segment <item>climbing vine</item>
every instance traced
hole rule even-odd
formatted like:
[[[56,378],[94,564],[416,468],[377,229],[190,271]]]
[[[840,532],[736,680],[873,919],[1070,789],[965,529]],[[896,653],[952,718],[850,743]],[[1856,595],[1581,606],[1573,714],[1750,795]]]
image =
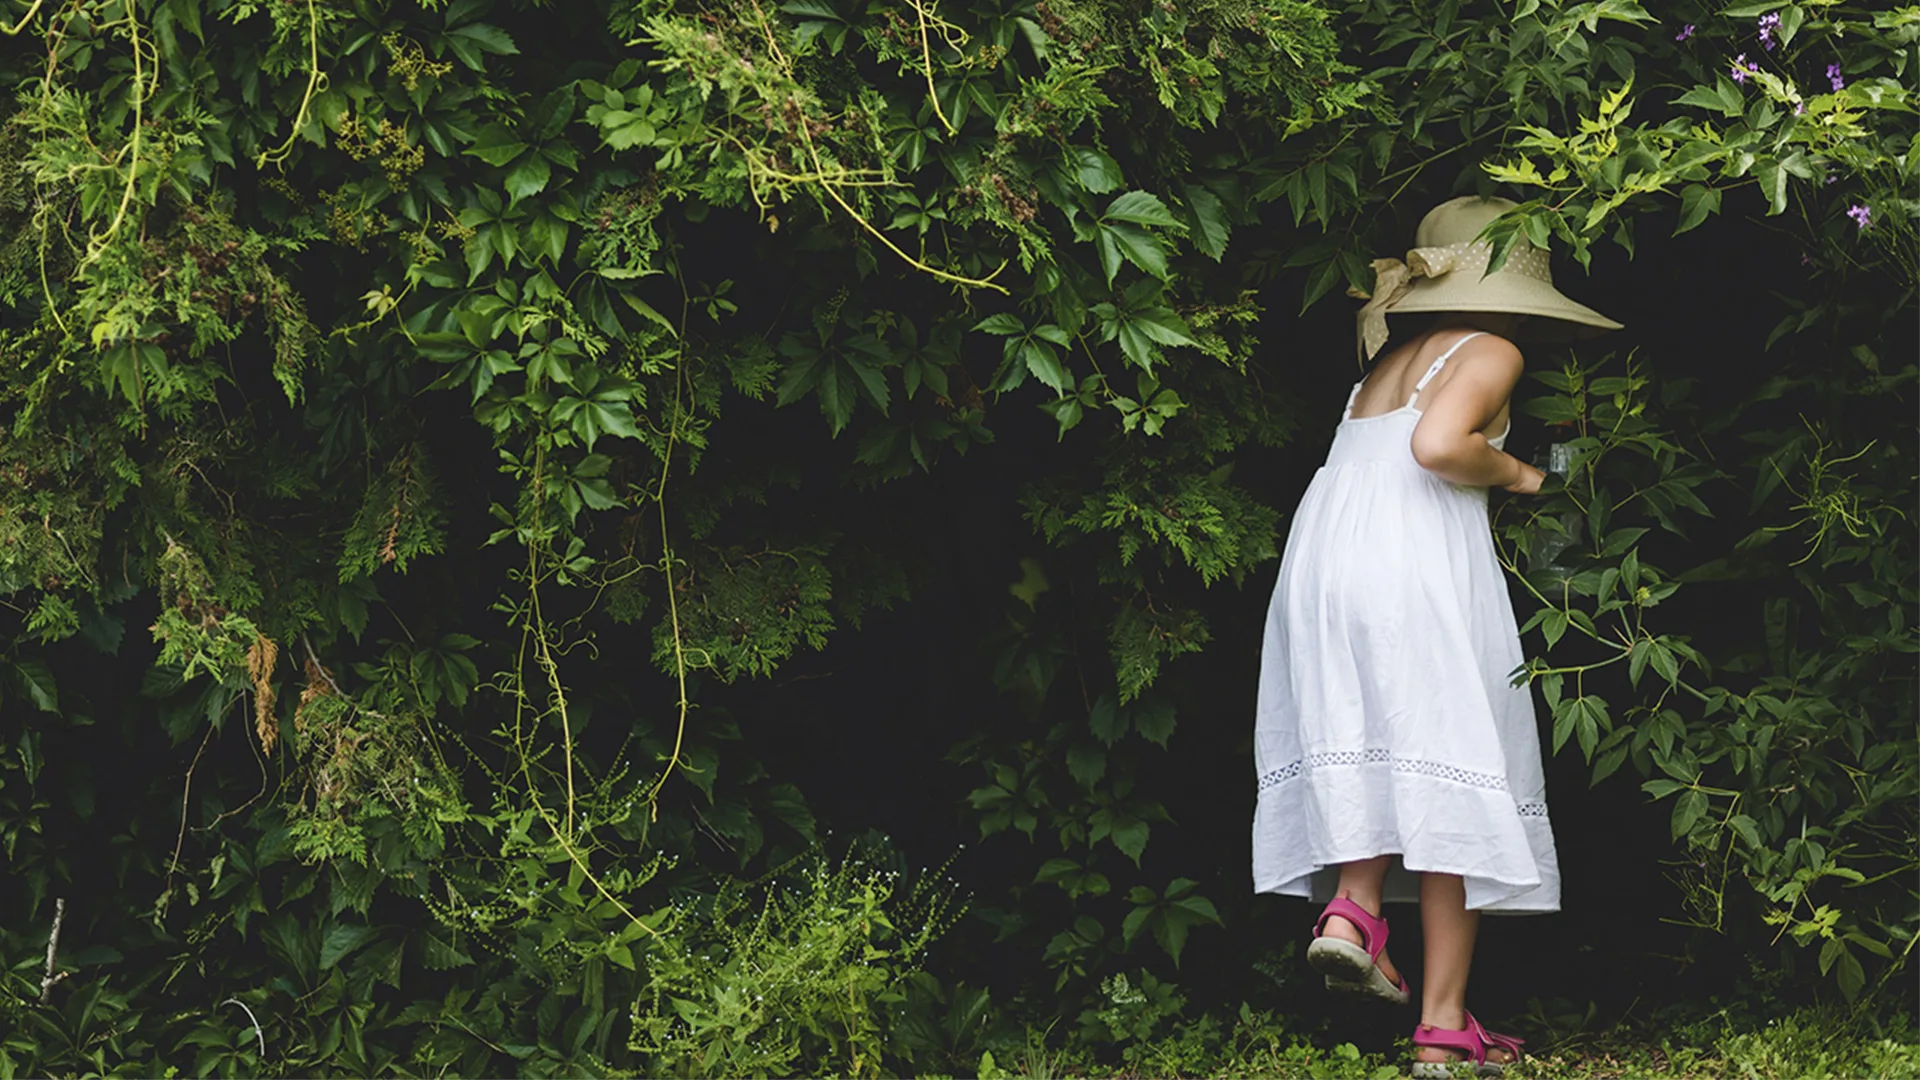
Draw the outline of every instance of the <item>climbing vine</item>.
[[[1493,239],[1527,236],[1575,267],[1674,249],[1669,235],[1737,226],[1806,258],[1751,394],[1699,403],[1678,355],[1538,351],[1532,413],[1572,454],[1553,495],[1500,517],[1555,747],[1576,746],[1601,784],[1632,767],[1689,858],[1676,884],[1694,923],[1805,955],[1849,997],[1900,973],[1911,951],[1912,687],[1910,438],[1913,175],[1909,62],[1920,14],[1831,1],[1652,14],[1635,2],[932,0],[296,0],[11,0],[0,11],[0,650],[0,839],[10,863],[1,1026],[1,1072],[899,1072],[979,1068],[993,1009],[1044,988],[1103,1046],[1179,1012],[1178,964],[1244,909],[1243,887],[1190,840],[1229,829],[1186,768],[1218,717],[1206,664],[1254,636],[1225,598],[1262,589],[1286,524],[1281,475],[1317,454],[1313,365],[1348,348],[1315,309],[1406,236],[1409,208],[1470,188],[1523,199]],[[868,763],[861,745],[905,724],[873,703],[812,734],[848,770],[811,788],[803,754],[777,740],[824,658],[934,595],[962,596],[962,646],[927,666],[964,703],[930,726],[946,761]],[[992,859],[972,884],[948,856],[832,837],[810,797],[880,771],[910,771]],[[1759,636],[1722,633],[1685,615],[1685,596],[1729,580],[1757,590]],[[929,972],[938,939],[985,929],[968,956],[1021,956],[993,992]],[[782,970],[775,1006],[730,991],[752,965]]]

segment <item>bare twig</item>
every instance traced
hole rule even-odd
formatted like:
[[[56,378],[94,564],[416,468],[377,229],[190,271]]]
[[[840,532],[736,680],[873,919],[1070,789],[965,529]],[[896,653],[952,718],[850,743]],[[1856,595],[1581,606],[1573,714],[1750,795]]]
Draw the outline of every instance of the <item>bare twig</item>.
[[[181,819],[175,847],[171,857],[167,874],[167,882],[170,889],[172,878],[178,867],[189,815],[191,784],[195,770],[215,730],[213,725],[209,724],[207,731],[187,771],[183,786]]]
[[[54,973],[54,955],[60,951],[60,925],[67,917],[67,897],[58,896],[54,898],[54,929],[46,938],[46,974],[40,975],[40,1005],[46,1005],[46,1000],[54,994],[54,984],[67,976],[67,972]]]
[[[302,644],[309,660],[335,694],[343,699],[352,700],[343,692],[330,673],[318,659],[307,635],[303,633],[301,638]]]
[[[258,1041],[260,1057],[264,1063],[266,1054],[263,1031],[257,1019],[248,1006],[237,998],[230,998],[222,1000],[219,1005],[233,1004],[239,1006],[248,1016],[253,1026],[253,1031]]]
[[[53,986],[65,977],[66,973],[55,974],[57,947],[64,917],[65,905],[64,897],[56,898],[55,911],[46,952],[45,970],[41,984],[40,1003],[48,1004]]]

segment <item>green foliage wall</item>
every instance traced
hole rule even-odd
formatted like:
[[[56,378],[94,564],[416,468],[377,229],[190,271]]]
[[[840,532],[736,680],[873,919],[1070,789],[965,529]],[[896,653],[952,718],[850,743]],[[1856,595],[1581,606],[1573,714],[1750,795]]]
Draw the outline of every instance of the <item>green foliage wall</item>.
[[[953,476],[1003,439],[1040,448],[999,498],[1029,526],[1035,558],[1008,561],[985,666],[1004,703],[951,752],[980,779],[954,800],[1027,882],[974,908],[1030,965],[1013,980],[1079,1003],[1123,968],[1171,967],[1223,910],[1194,867],[1159,859],[1181,735],[1207,707],[1180,660],[1247,631],[1211,617],[1220,589],[1263,589],[1286,510],[1244,461],[1313,458],[1295,365],[1343,363],[1347,342],[1302,339],[1300,312],[1368,279],[1423,206],[1458,190],[1501,190],[1527,202],[1497,228],[1576,259],[1656,256],[1718,214],[1806,254],[1806,289],[1702,318],[1776,305],[1767,375],[1737,395],[1690,386],[1686,359],[1649,334],[1635,355],[1536,351],[1534,417],[1567,428],[1574,464],[1561,489],[1499,518],[1516,577],[1537,601],[1528,643],[1558,749],[1577,745],[1600,781],[1668,800],[1692,919],[1779,946],[1851,997],[1901,971],[1917,937],[1913,871],[1913,107],[1908,86],[1920,9],[1823,2],[1650,13],[1635,3],[1099,2],[429,2],[9,1],[0,204],[0,601],[0,836],[8,859],[4,1065],[25,1071],[238,1072],[899,1071],[956,1051],[926,1010],[983,1011],[986,996],[913,973],[956,916],[935,874],[907,882],[807,855],[822,832],[797,778],[760,759],[720,701],[925,588],[913,530],[881,515],[887,493]],[[773,958],[857,989],[857,1009],[790,987],[791,1027],[719,992],[742,957]],[[1730,581],[1758,620],[1727,630],[1682,600]],[[57,900],[69,935],[52,973],[40,967]],[[276,1017],[271,1049],[237,1015]],[[859,933],[825,933],[855,904]]]

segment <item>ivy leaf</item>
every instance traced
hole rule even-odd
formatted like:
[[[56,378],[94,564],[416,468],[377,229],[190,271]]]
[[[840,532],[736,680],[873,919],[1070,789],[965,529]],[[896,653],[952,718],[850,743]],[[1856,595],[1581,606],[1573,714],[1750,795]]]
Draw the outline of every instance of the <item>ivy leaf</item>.
[[[1082,147],[1072,150],[1072,156],[1079,182],[1089,193],[1102,194],[1115,190],[1123,181],[1121,170],[1112,158],[1098,149]]]
[[[588,508],[596,511],[611,509],[619,504],[618,498],[609,482],[603,478],[591,478],[582,480],[576,479],[573,485],[581,502]]]
[[[858,392],[851,374],[844,365],[829,359],[823,363],[823,368],[814,388],[821,405],[822,415],[828,419],[832,436],[837,437],[849,423]]]
[[[473,957],[459,947],[456,936],[453,932],[437,927],[430,926],[424,933],[422,956],[423,966],[432,971],[442,971],[471,965],[475,962]]]
[[[506,32],[492,25],[481,23],[473,23],[447,31],[446,44],[466,66],[475,71],[484,71],[484,63],[481,54],[511,55],[519,53],[517,47]]]
[[[1099,696],[1089,713],[1089,723],[1092,733],[1107,746],[1112,746],[1124,735],[1128,727],[1130,709],[1124,713],[1119,707],[1113,695],[1109,693]]]
[[[472,285],[487,268],[493,258],[493,246],[490,236],[482,233],[477,233],[465,241],[464,255],[469,271],[468,285]]]
[[[1192,238],[1196,248],[1217,262],[1221,260],[1227,245],[1230,230],[1221,201],[1207,188],[1189,184],[1184,191],[1192,222]]]
[[[551,170],[546,158],[538,154],[529,154],[507,174],[504,185],[512,203],[543,191],[550,179]]]
[[[776,407],[783,407],[793,403],[815,388],[824,362],[823,354],[811,352],[798,357],[799,362],[788,365],[782,373],[781,383],[776,396]]]
[[[1109,835],[1116,848],[1126,855],[1138,866],[1142,855],[1149,839],[1150,827],[1146,822],[1129,818],[1123,823],[1113,825]]]
[[[1148,338],[1162,345],[1187,346],[1198,346],[1186,325],[1172,309],[1165,307],[1151,307],[1136,310],[1130,313],[1128,322]]]
[[[17,690],[41,711],[52,713],[58,712],[57,687],[52,673],[48,665],[39,657],[23,657],[8,663],[13,683]]]
[[[533,119],[537,126],[538,138],[545,140],[555,139],[560,136],[573,116],[576,105],[576,92],[574,84],[568,83],[549,93],[543,100]]]
[[[1107,755],[1100,747],[1087,743],[1077,743],[1068,750],[1066,757],[1069,772],[1075,780],[1090,791],[1105,774],[1107,767]]]
[[[472,145],[464,151],[465,155],[478,157],[496,167],[505,166],[529,148],[512,132],[501,124],[489,124],[478,133]]]
[[[657,138],[657,130],[647,114],[620,110],[611,110],[598,117],[603,141],[612,149],[625,150],[640,146],[651,146]]]
[[[1064,394],[1071,385],[1071,377],[1061,363],[1052,345],[1035,337],[1029,337],[1019,344],[1019,353],[1027,370],[1043,383],[1058,393]]]
[[[1166,227],[1178,226],[1177,220],[1158,197],[1148,192],[1135,190],[1125,193],[1115,198],[1101,217],[1107,221]]]
[[[1096,252],[1100,261],[1107,285],[1111,286],[1123,261],[1121,250],[1110,228],[1103,227],[1098,230],[1095,238]]]
[[[1134,728],[1146,739],[1165,748],[1177,725],[1177,716],[1174,706],[1164,699],[1156,697],[1136,702],[1129,710]]]
[[[858,356],[849,355],[841,358],[840,366],[844,366],[855,379],[860,392],[883,416],[888,413],[890,406],[890,394],[883,370],[877,365]]]
[[[1164,248],[1157,237],[1136,225],[1124,223],[1116,225],[1102,225],[1103,234],[1110,236],[1116,249],[1125,259],[1153,277],[1163,280],[1168,279],[1168,261]]]
[[[323,941],[320,953],[320,968],[324,970],[334,967],[344,958],[373,938],[377,932],[372,926],[341,924],[329,929]]]

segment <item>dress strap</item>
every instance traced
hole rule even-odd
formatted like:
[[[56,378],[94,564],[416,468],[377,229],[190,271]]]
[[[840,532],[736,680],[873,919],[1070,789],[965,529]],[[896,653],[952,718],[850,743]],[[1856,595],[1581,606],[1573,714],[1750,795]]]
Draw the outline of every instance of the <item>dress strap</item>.
[[[1467,342],[1478,336],[1482,336],[1486,332],[1476,331],[1463,337],[1436,359],[1418,381],[1408,399],[1407,407],[1412,407],[1423,390],[1451,357]]]
[[[1350,419],[1353,406],[1364,380],[1361,382],[1356,382],[1351,390],[1342,415],[1343,420]]]

